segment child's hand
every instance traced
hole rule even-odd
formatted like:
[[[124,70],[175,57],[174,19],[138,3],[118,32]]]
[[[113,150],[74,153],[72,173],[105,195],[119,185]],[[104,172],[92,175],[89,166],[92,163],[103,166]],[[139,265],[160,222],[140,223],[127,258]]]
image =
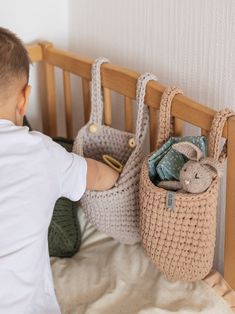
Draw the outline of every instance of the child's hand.
[[[119,177],[119,173],[115,170],[108,166],[107,167],[107,182],[109,179],[110,187],[110,188],[114,186],[117,181]]]
[[[90,190],[98,190],[102,191],[103,190],[107,190],[113,187],[117,181],[119,177],[119,173],[110,167],[105,164],[95,160],[88,158],[86,158],[87,164],[87,189]]]

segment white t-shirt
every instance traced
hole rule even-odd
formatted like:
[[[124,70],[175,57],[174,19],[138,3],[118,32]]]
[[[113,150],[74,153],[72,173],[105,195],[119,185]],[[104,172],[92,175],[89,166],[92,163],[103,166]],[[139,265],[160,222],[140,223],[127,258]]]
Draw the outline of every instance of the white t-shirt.
[[[55,202],[59,197],[63,196],[75,201],[80,199],[85,190],[87,166],[85,159],[67,151],[48,137],[38,132],[29,132],[28,128],[15,126],[10,120],[0,120],[0,314],[60,314],[54,291],[48,251],[48,229],[51,219]]]

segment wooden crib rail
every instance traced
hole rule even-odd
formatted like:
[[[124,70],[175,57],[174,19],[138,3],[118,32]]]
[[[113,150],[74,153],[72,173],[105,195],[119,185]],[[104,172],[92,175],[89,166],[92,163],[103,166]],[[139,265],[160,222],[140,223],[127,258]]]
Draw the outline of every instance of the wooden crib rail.
[[[91,80],[91,68],[92,60],[87,58],[83,58],[73,53],[54,48],[53,46],[47,43],[42,43],[41,45],[43,52],[43,60],[49,64],[60,68],[68,72],[72,73],[89,81]],[[212,120],[215,114],[215,110],[202,105],[190,99],[183,95],[176,95],[172,104],[172,115],[175,117],[199,127],[209,132]],[[139,75],[137,72],[111,64],[106,64],[102,66],[102,83],[103,87],[113,90],[132,99],[135,99],[136,86],[136,82]],[[165,87],[159,83],[154,82],[150,82],[147,88],[147,92],[145,101],[147,105],[153,108],[159,109],[160,99]],[[227,123],[224,129],[223,136],[227,138]]]
[[[72,132],[71,121],[72,117],[71,96],[69,72],[82,78],[82,88],[84,103],[85,122],[88,120],[90,108],[89,87],[92,60],[81,57],[73,53],[54,48],[52,44],[48,43],[40,43],[35,45],[27,47],[31,58],[32,62],[43,61],[45,65],[45,78],[47,94],[47,100],[49,120],[49,126],[45,133],[52,135],[56,135],[56,105],[55,90],[54,67],[62,68],[63,72],[66,110],[67,130],[67,134],[71,136]],[[223,135],[228,141],[227,178],[226,202],[225,235],[224,270],[224,277],[234,290],[235,288],[235,194],[234,190],[235,166],[235,118],[233,117],[228,120],[223,131]],[[135,98],[136,88],[136,84],[139,73],[113,64],[104,64],[101,71],[102,75],[102,84],[104,88],[105,111],[104,118],[106,124],[112,125],[110,90],[120,93],[124,96],[125,124],[128,131],[133,130],[133,115],[132,102]],[[181,121],[185,121],[200,128],[203,134],[208,134],[214,116],[216,111],[194,101],[183,95],[178,95],[173,99],[172,110],[172,114],[177,120],[176,127],[177,125],[176,133],[180,134],[182,126]],[[145,102],[150,107],[150,134],[151,150],[155,148],[157,124],[156,121],[157,110],[159,109],[160,100],[165,87],[157,82],[150,82],[147,87]]]

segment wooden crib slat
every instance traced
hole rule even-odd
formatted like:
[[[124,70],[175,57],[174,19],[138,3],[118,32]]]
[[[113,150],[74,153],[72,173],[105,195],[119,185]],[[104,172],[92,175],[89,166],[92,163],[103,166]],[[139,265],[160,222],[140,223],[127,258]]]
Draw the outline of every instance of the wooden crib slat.
[[[201,135],[204,136],[208,137],[209,133],[209,131],[202,129],[201,130]]]
[[[111,94],[110,89],[106,88],[103,88],[104,96],[104,123],[109,126],[113,125],[112,124],[112,113],[111,98]]]
[[[84,78],[82,78],[82,87],[83,99],[84,113],[84,117],[85,123],[87,123],[89,119],[91,106],[90,103],[90,89],[89,80]]]
[[[48,123],[48,127],[46,127],[46,133],[52,137],[57,135],[57,125],[56,106],[56,98],[55,83],[55,79],[54,66],[51,65],[46,63],[45,65],[46,79],[47,100],[48,114]]]
[[[224,275],[225,279],[230,285],[235,290],[235,273],[234,269],[235,261],[235,229],[234,225],[235,219],[235,195],[234,191],[235,169],[235,143],[234,139],[235,129],[235,118],[233,117],[227,121],[228,127],[228,141],[227,146],[228,144],[227,157],[227,185],[226,200],[225,223],[225,234],[224,257]]]
[[[182,136],[183,130],[183,121],[177,118],[175,118],[174,125],[174,135],[177,136]]]
[[[151,153],[156,147],[157,131],[157,113],[159,111],[155,108],[150,107],[149,109],[150,119],[150,149]]]
[[[43,132],[50,136],[56,136],[57,134],[57,126],[56,105],[56,97],[55,82],[55,78],[54,65],[53,65],[46,61],[45,54],[46,56],[46,51],[51,48],[53,48],[53,44],[49,42],[43,42],[39,44],[41,48],[42,52],[42,60],[44,61],[45,73],[45,82],[46,92],[47,108],[43,107],[43,113],[42,111],[43,117]]]
[[[133,110],[132,99],[130,98],[125,96],[124,98],[124,102],[125,118],[125,130],[128,132],[133,132]]]
[[[65,109],[66,127],[67,133],[67,137],[71,139],[73,138],[73,132],[72,113],[72,104],[71,85],[70,76],[69,72],[65,71],[63,71],[63,76],[64,94]]]

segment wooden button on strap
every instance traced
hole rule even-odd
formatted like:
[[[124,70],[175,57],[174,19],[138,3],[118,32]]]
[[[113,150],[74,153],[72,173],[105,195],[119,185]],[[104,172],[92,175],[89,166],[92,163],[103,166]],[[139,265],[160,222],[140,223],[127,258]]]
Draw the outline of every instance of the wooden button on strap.
[[[130,138],[128,142],[129,147],[133,148],[136,147],[136,142],[134,138]]]
[[[98,129],[97,125],[95,124],[90,124],[89,129],[90,132],[92,133],[96,133]]]

